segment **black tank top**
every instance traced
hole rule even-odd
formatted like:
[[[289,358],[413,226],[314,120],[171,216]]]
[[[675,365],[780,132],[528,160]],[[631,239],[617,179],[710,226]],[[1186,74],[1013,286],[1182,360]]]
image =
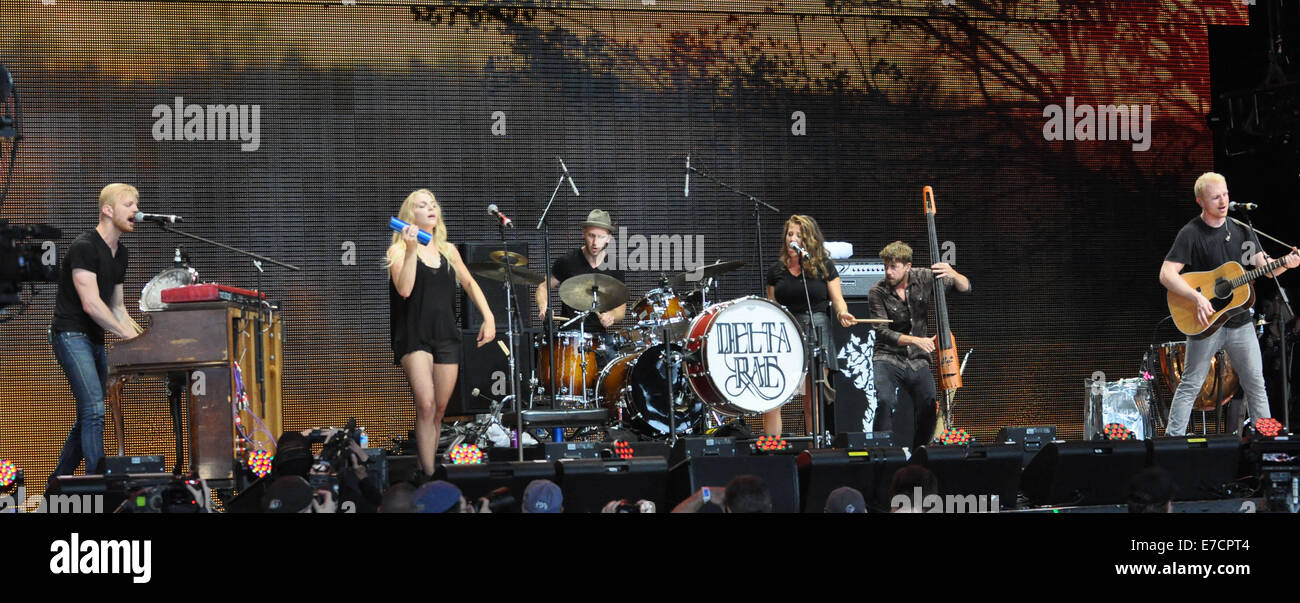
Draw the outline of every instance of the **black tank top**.
[[[460,342],[461,334],[456,322],[455,303],[457,286],[455,276],[447,257],[442,256],[439,269],[431,268],[417,256],[414,260],[417,264],[415,282],[410,296],[404,299],[398,292],[391,277],[388,278],[390,294],[390,331],[395,364],[400,364],[400,358],[411,352],[421,350],[433,353],[435,342],[448,341]]]

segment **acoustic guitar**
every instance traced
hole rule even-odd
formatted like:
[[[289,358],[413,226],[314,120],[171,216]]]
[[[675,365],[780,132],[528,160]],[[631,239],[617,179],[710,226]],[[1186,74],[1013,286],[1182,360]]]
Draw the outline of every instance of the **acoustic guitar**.
[[[1212,334],[1230,318],[1250,307],[1254,300],[1253,280],[1283,266],[1285,261],[1284,257],[1273,261],[1264,266],[1247,271],[1240,263],[1233,261],[1226,262],[1214,270],[1184,273],[1179,275],[1188,285],[1204,295],[1215,309],[1207,325],[1202,326],[1197,319],[1197,306],[1195,302],[1171,291],[1167,293],[1167,303],[1176,326],[1186,335]]]

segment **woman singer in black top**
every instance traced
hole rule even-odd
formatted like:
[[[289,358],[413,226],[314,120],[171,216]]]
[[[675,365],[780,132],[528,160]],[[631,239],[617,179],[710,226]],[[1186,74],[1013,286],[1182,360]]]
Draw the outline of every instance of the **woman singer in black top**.
[[[766,296],[787,308],[807,331],[814,344],[823,347],[826,371],[817,379],[826,379],[835,366],[837,353],[827,311],[829,306],[843,327],[851,326],[855,318],[849,311],[842,295],[840,278],[834,264],[825,249],[823,236],[815,220],[808,215],[792,215],[784,225],[784,242],[779,260],[769,268],[766,278]],[[782,431],[782,420],[779,407],[764,414],[764,432],[770,435],[780,435]],[[803,387],[803,407],[806,431],[812,429],[810,390],[812,377],[811,372]],[[808,259],[800,260],[800,254],[790,248],[793,241],[809,255]],[[805,293],[802,274],[807,271],[807,297]]]
[[[457,380],[461,340],[455,314],[457,281],[463,286],[484,318],[476,341],[480,348],[494,339],[496,331],[493,314],[481,290],[465,265],[457,249],[449,243],[439,204],[430,190],[420,189],[407,196],[397,217],[409,224],[401,233],[395,233],[385,258],[390,277],[390,331],[395,364],[401,365],[409,381],[416,403],[416,436],[419,459],[423,473],[433,475],[442,419]],[[419,231],[430,233],[433,239],[429,245],[418,244]]]

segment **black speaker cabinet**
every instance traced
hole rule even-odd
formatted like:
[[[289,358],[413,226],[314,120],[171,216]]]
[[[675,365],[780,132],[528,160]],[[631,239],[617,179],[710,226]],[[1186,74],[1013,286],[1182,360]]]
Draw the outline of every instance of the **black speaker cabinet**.
[[[1083,441],[1053,442],[1044,447],[1022,472],[1021,489],[1034,505],[1093,505],[1120,504],[1126,502],[1129,482],[1132,476],[1144,469],[1148,460],[1148,448],[1147,441]]]
[[[920,448],[910,461],[927,467],[937,478],[940,495],[966,496],[997,496],[1002,508],[1015,508],[1021,473],[1022,449],[1019,445],[976,445],[965,446],[941,446]],[[992,510],[992,502],[979,507]]]
[[[830,449],[812,449],[801,452],[797,458],[799,476],[801,507],[804,513],[823,513],[828,494],[838,487],[849,486],[858,489],[863,495],[871,512],[887,512],[889,508],[889,486],[895,472],[909,463],[901,448],[872,448],[864,451],[854,451]]]
[[[494,316],[498,332],[505,332],[507,326],[506,317],[506,299],[504,283],[481,276],[476,276],[475,280],[479,285]],[[462,243],[457,246],[466,265],[481,262],[490,262],[490,253],[503,249],[501,241],[476,241]],[[482,322],[482,317],[477,307],[469,297],[467,291],[462,288],[460,296],[461,314],[461,325],[464,329],[477,331]],[[515,291],[524,325],[531,325],[531,308],[535,288],[516,286]],[[509,250],[529,258],[527,269],[544,275],[546,268],[541,257],[533,258],[529,255],[529,245],[525,242],[510,242]]]
[[[564,497],[564,512],[569,513],[597,513],[611,500],[625,499],[633,503],[642,499],[654,502],[658,511],[665,513],[672,510],[667,505],[668,464],[663,456],[622,460],[568,460],[555,463]]]
[[[755,475],[762,479],[769,489],[773,505],[773,511],[779,513],[797,513],[799,509],[799,498],[798,481],[794,455],[765,455],[761,456],[701,456],[691,458],[673,467],[670,473],[670,503],[676,505],[701,487],[724,487],[737,475]]]
[[[487,495],[497,488],[508,487],[511,496],[517,501],[510,511],[518,512],[522,503],[523,492],[530,482],[537,479],[547,479],[556,482],[556,470],[554,462],[544,461],[515,461],[498,463],[455,465],[439,465],[435,473],[436,479],[443,479],[456,485],[462,492],[466,499],[472,501]]]
[[[1004,444],[1015,444],[1020,446],[1022,450],[1022,467],[1027,466],[1043,447],[1056,439],[1057,426],[1020,426],[1016,427],[1004,427],[999,430],[996,438],[997,442]]]
[[[687,459],[699,457],[728,457],[737,455],[736,439],[729,437],[700,436],[689,436],[678,439],[672,449],[669,459],[670,465],[675,466]]]
[[[831,320],[831,326],[836,344],[846,357],[836,360],[840,370],[833,373],[831,381],[836,391],[836,402],[832,405],[833,411],[827,413],[828,429],[835,433],[856,432],[869,432],[873,430],[874,414],[868,415],[869,405],[877,403],[874,398],[869,398],[869,391],[874,397],[874,380],[856,379],[861,374],[874,374],[872,353],[853,354],[850,345],[862,351],[873,338],[871,325],[853,325],[847,328],[842,327],[837,320]],[[866,298],[857,300],[845,299],[849,311],[859,318],[866,318],[871,315]],[[855,381],[863,381],[863,388],[858,387]],[[855,336],[858,342],[855,347],[853,340]]]
[[[509,343],[504,333],[498,333],[497,339],[481,347],[476,346],[477,330],[464,329],[462,333],[461,357],[458,381],[448,405],[447,415],[454,416],[489,413],[490,402],[480,397],[473,396],[472,392],[476,387],[484,397],[500,400],[510,393],[509,370],[509,357],[501,346]],[[524,388],[532,370],[531,355],[531,338],[520,336],[520,359],[515,365],[523,376],[519,387]]]
[[[1230,435],[1164,437],[1153,440],[1152,464],[1167,470],[1173,477],[1175,484],[1174,500],[1204,500],[1228,497],[1225,487],[1239,477],[1242,443],[1239,437]]]

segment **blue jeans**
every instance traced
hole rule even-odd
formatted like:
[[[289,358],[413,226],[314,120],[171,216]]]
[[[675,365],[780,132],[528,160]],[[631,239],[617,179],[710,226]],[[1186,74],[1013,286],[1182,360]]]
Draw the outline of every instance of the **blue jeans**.
[[[78,332],[50,330],[48,336],[56,357],[66,376],[76,401],[76,419],[62,448],[54,475],[72,475],[84,457],[86,461],[86,474],[96,473],[104,456],[103,431],[105,408],[105,387],[107,379],[107,360],[105,347],[90,340],[86,334]]]

